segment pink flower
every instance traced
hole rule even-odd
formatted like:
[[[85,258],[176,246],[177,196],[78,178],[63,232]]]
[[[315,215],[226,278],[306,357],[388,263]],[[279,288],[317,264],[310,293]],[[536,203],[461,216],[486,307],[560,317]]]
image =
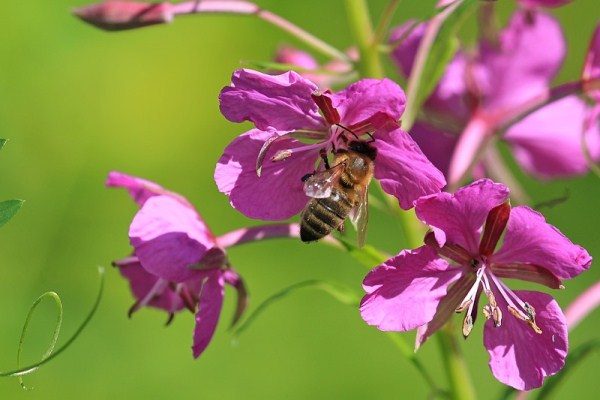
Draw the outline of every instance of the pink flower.
[[[208,345],[215,331],[223,303],[225,284],[232,286],[238,291],[238,305],[233,323],[241,316],[246,304],[246,293],[242,279],[229,265],[225,252],[200,216],[184,197],[168,191],[153,182],[116,172],[111,172],[106,182],[107,186],[125,188],[140,207],[131,224],[129,232],[130,241],[134,249],[134,255],[114,262],[129,283],[136,302],[130,310],[130,314],[146,306],[162,309],[169,313],[169,322],[177,312],[187,308],[197,316],[192,349],[194,357],[198,357]]]
[[[487,180],[480,180],[458,190],[455,194],[439,193],[421,198],[416,203],[415,210],[418,217],[433,229],[425,238],[425,245],[415,250],[405,250],[371,271],[366,277],[363,284],[367,293],[362,301],[360,309],[364,321],[385,331],[406,331],[418,328],[416,348],[449,320],[454,312],[465,312],[462,330],[465,337],[469,335],[477,317],[482,292],[488,302],[481,308],[485,317],[484,344],[490,356],[489,364],[493,374],[501,382],[521,390],[527,390],[541,386],[544,378],[558,372],[564,364],[568,346],[567,329],[565,317],[555,300],[549,295],[533,291],[513,291],[503,282],[502,278],[517,279],[540,284],[553,288],[561,288],[563,280],[575,277],[590,266],[591,258],[585,249],[573,243],[535,211],[525,206],[511,208],[508,202],[509,190],[503,185]],[[496,250],[500,237],[504,234],[503,244]]]
[[[233,207],[249,217],[268,220],[286,219],[300,212],[309,199],[304,193],[302,179],[306,174],[315,172],[315,164],[320,156],[347,146],[349,141],[356,140],[368,133],[374,138],[373,146],[377,151],[374,176],[380,180],[384,190],[398,198],[402,208],[409,209],[420,196],[437,192],[446,184],[443,176],[426,158],[412,139],[397,124],[404,109],[405,95],[401,88],[390,80],[363,79],[336,93],[327,92],[319,93],[315,84],[292,71],[273,76],[242,68],[233,74],[231,85],[223,89],[220,96],[220,108],[226,118],[234,122],[251,121],[256,127],[241,135],[228,145],[218,162],[215,173],[215,180],[220,191],[228,196]],[[317,141],[310,144],[303,143],[299,139]]]
[[[550,84],[564,61],[566,46],[560,26],[553,18],[541,12],[520,10],[516,12],[500,34],[498,43],[481,42],[475,56],[459,51],[449,65],[443,77],[425,105],[426,118],[417,122],[410,133],[435,165],[446,173],[450,182],[455,182],[467,169],[480,145],[488,136],[493,135],[504,121],[503,116],[526,105],[532,99],[549,93]],[[589,170],[581,145],[583,136],[593,158],[600,159],[600,131],[596,125],[582,135],[582,131],[589,108],[583,100],[574,95],[545,106],[511,127],[501,138],[509,144],[518,163],[530,174],[545,179],[583,174]],[[393,58],[405,75],[410,75],[415,55],[426,27],[422,24],[416,27],[393,53]],[[401,36],[408,26],[401,26],[393,34],[391,40]]]

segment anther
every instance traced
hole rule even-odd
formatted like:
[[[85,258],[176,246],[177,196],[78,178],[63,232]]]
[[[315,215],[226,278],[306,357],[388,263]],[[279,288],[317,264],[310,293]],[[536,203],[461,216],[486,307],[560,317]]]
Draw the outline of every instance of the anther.
[[[467,309],[473,302],[471,299],[467,299],[469,300],[464,301],[460,306],[455,309],[456,314],[457,313],[461,313]]]
[[[285,159],[291,156],[292,155],[292,151],[290,149],[287,149],[283,150],[279,150],[271,159],[271,161],[280,161]]]
[[[473,320],[471,315],[467,314],[464,319],[463,322],[462,332],[465,339],[468,337],[472,330],[473,326]]]

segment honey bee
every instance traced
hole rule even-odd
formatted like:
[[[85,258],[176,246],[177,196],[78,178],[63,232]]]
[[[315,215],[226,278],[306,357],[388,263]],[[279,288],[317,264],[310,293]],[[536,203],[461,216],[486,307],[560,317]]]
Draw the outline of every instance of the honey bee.
[[[311,242],[321,239],[336,229],[343,230],[345,220],[349,216],[357,231],[359,248],[364,245],[368,218],[368,186],[373,176],[376,153],[376,148],[364,141],[357,140],[348,142],[347,149],[339,149],[334,153],[333,166],[329,167],[327,159],[324,158],[326,169],[304,177],[304,193],[311,198],[301,215],[300,237],[303,242]]]

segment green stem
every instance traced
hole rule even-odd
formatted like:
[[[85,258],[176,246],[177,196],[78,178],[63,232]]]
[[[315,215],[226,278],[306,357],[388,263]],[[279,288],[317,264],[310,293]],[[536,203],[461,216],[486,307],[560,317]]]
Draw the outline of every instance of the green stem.
[[[475,392],[460,348],[452,329],[452,325],[450,322],[436,333],[445,370],[449,381],[450,391],[450,398],[457,400],[467,400],[476,399]]]
[[[384,74],[378,49],[379,44],[374,42],[374,33],[366,0],[345,0],[346,11],[350,28],[357,43],[360,55],[358,63],[358,70],[361,77],[382,78]]]
[[[414,366],[431,388],[434,395],[439,393],[443,393],[442,389],[438,387],[434,379],[421,362],[417,357],[412,347],[408,345],[404,339],[396,332],[386,332],[387,337],[394,343],[399,350],[410,363]]]

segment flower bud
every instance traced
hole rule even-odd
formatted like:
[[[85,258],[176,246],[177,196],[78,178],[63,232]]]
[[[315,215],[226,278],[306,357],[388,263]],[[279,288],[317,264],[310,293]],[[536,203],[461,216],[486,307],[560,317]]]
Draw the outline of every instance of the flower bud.
[[[109,0],[105,2],[81,7],[74,9],[73,13],[82,20],[104,30],[114,31],[132,29],[158,24],[167,23],[171,22],[173,18],[172,4],[167,2],[159,3],[153,3],[118,0]]]

